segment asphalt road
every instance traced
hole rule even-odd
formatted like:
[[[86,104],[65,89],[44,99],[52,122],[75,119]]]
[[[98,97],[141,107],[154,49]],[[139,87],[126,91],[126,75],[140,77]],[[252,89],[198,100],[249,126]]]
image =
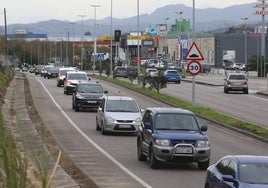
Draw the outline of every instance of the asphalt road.
[[[96,112],[76,112],[72,110],[71,101],[71,95],[67,96],[63,94],[63,88],[56,87],[56,80],[52,79],[45,79],[38,76],[28,75],[30,83],[32,96],[36,107],[41,117],[60,147],[69,155],[82,171],[96,181],[100,187],[152,187],[156,188],[169,187],[192,188],[203,187],[205,175],[205,171],[199,171],[196,164],[174,165],[163,165],[161,169],[157,170],[150,169],[148,162],[138,162],[136,155],[136,136],[122,135],[115,134],[104,136],[95,130],[96,123],[95,120]],[[207,133],[210,138],[212,146],[211,164],[224,155],[231,154],[245,154],[268,155],[267,145],[256,140],[207,122],[205,120],[199,119],[200,124],[209,124],[209,129]],[[167,106],[167,105],[151,98],[104,81],[100,81],[104,88],[108,90],[110,95],[126,95],[135,97],[141,108],[145,108],[153,106]]]

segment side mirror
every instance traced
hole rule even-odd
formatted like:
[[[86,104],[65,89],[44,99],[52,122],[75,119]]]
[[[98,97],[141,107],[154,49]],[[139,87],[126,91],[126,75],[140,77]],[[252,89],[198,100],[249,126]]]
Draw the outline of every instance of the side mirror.
[[[208,131],[207,130],[207,125],[202,125],[201,127],[201,131],[204,132]]]
[[[149,122],[145,122],[144,125],[145,129],[150,129],[151,131],[151,123]]]

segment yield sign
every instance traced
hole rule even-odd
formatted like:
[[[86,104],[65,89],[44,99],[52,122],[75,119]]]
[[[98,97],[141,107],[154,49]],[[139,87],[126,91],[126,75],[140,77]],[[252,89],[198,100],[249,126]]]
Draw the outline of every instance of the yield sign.
[[[195,42],[193,42],[185,58],[183,59],[188,60],[204,60],[204,58],[202,54],[197,46]]]

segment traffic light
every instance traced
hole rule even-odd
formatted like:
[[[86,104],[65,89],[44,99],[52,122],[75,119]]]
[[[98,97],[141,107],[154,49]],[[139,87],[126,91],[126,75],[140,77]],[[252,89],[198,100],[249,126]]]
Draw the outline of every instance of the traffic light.
[[[114,38],[115,42],[119,42],[120,40],[121,34],[121,30],[115,30],[114,33]]]

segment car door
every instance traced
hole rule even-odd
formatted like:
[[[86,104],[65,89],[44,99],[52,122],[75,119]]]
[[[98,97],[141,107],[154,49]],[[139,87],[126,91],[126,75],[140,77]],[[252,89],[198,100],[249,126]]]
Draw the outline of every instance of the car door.
[[[101,101],[100,106],[98,108],[97,113],[96,117],[97,115],[96,120],[98,122],[96,122],[100,127],[104,126],[102,124],[102,121],[104,121],[104,112],[106,99],[104,97]]]
[[[152,139],[152,129],[147,127],[146,128],[146,124],[150,124],[152,127],[152,115],[150,110],[147,110],[144,114],[142,122],[142,127],[143,131],[142,132],[143,146],[142,146],[145,152],[148,153],[149,151],[149,145]]]

